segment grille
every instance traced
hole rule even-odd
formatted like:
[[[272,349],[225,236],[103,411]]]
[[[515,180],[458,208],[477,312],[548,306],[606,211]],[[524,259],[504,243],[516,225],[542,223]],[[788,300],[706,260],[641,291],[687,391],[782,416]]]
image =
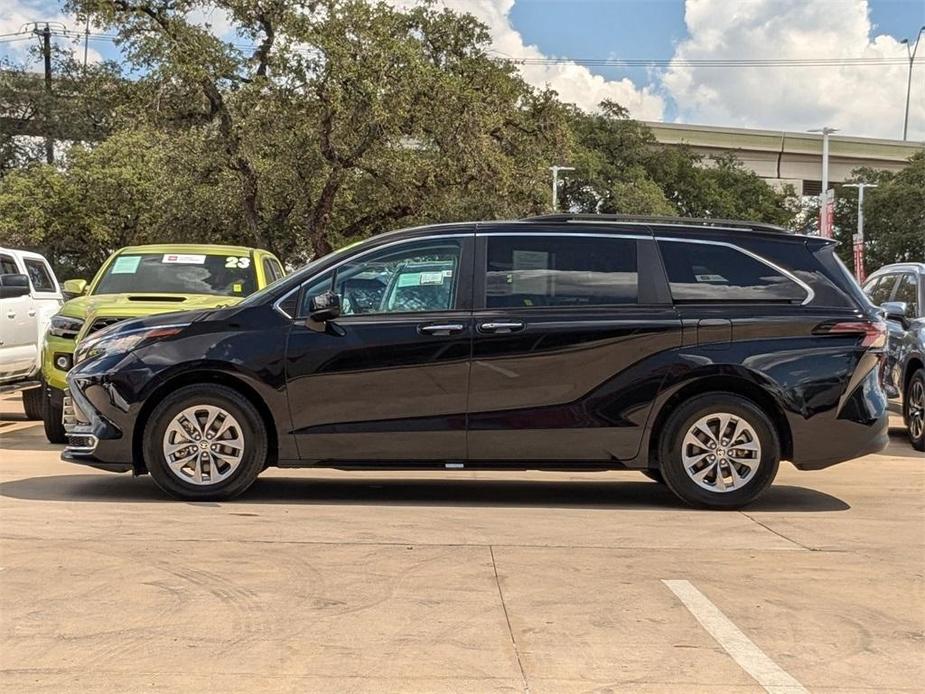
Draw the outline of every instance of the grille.
[[[125,319],[117,317],[101,317],[94,320],[86,334],[89,335],[118,322]]]

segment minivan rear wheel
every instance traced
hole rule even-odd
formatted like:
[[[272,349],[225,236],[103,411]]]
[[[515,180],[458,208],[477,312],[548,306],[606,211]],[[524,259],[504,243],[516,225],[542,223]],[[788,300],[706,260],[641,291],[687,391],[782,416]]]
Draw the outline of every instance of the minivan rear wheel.
[[[731,393],[717,392],[694,397],[673,411],[666,422],[660,442],[660,469],[667,485],[680,498],[693,506],[718,509],[733,509],[741,507],[756,499],[772,482],[779,468],[780,448],[777,433],[769,417],[751,401]]]
[[[910,379],[908,388],[904,396],[904,405],[910,441],[915,450],[925,451],[925,369],[920,368],[915,371]]]
[[[264,466],[267,455],[267,434],[262,418],[250,402],[233,389],[218,384],[199,384],[183,387],[167,397],[155,407],[144,430],[143,447],[146,466],[158,486],[172,496],[191,501],[230,499],[242,493],[253,483]]]

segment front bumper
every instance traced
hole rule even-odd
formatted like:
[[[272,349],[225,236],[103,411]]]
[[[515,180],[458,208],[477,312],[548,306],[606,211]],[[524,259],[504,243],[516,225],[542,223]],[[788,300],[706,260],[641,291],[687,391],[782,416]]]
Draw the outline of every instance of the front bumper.
[[[131,430],[129,413],[125,412],[120,422],[119,408],[124,406],[113,386],[93,379],[74,379],[69,377],[68,388],[63,393],[62,407],[64,428],[68,438],[68,444],[60,456],[63,461],[86,465],[99,469],[116,472],[134,471],[131,439],[123,433]]]
[[[45,382],[52,390],[62,391],[67,388],[67,374],[73,363],[73,355],[76,345],[76,340],[47,335],[43,346],[42,375]],[[66,358],[68,367],[61,369],[56,362],[60,358]]]

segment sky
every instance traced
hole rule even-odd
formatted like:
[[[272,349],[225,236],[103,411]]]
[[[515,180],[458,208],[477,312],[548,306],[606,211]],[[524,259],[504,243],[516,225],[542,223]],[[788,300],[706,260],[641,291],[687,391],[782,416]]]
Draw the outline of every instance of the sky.
[[[925,0],[438,0],[453,10],[471,12],[489,27],[493,50],[502,56],[535,62],[519,66],[524,78],[534,86],[554,88],[564,100],[593,111],[602,99],[612,99],[628,108],[633,117],[648,120],[795,131],[825,126],[839,128],[842,134],[901,139],[908,72],[907,52],[900,39],[913,38],[925,22]],[[0,34],[17,31],[25,22],[53,20],[79,30],[78,23],[60,13],[60,4],[49,0],[0,0]],[[908,138],[925,141],[925,39],[914,65]],[[893,59],[889,64],[806,66],[704,66],[703,60],[828,59]],[[21,56],[33,39],[4,42],[0,36],[0,55]],[[90,60],[117,56],[112,43],[91,40]],[[233,38],[222,15],[198,13],[197,21],[209,21],[217,33]],[[608,65],[584,66],[568,59],[611,61]],[[662,62],[630,66],[618,64],[622,60]],[[417,0],[387,0],[395,5],[411,5]],[[555,63],[535,64],[536,59],[557,59]]]

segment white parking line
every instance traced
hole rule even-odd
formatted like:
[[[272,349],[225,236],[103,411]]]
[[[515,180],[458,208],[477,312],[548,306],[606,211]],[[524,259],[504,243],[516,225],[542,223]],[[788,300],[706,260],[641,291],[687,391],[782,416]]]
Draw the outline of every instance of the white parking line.
[[[755,644],[704,595],[687,580],[663,580],[663,582],[687,608],[702,626],[744,670],[768,692],[772,694],[807,694],[807,690],[796,680],[780,667]]]

